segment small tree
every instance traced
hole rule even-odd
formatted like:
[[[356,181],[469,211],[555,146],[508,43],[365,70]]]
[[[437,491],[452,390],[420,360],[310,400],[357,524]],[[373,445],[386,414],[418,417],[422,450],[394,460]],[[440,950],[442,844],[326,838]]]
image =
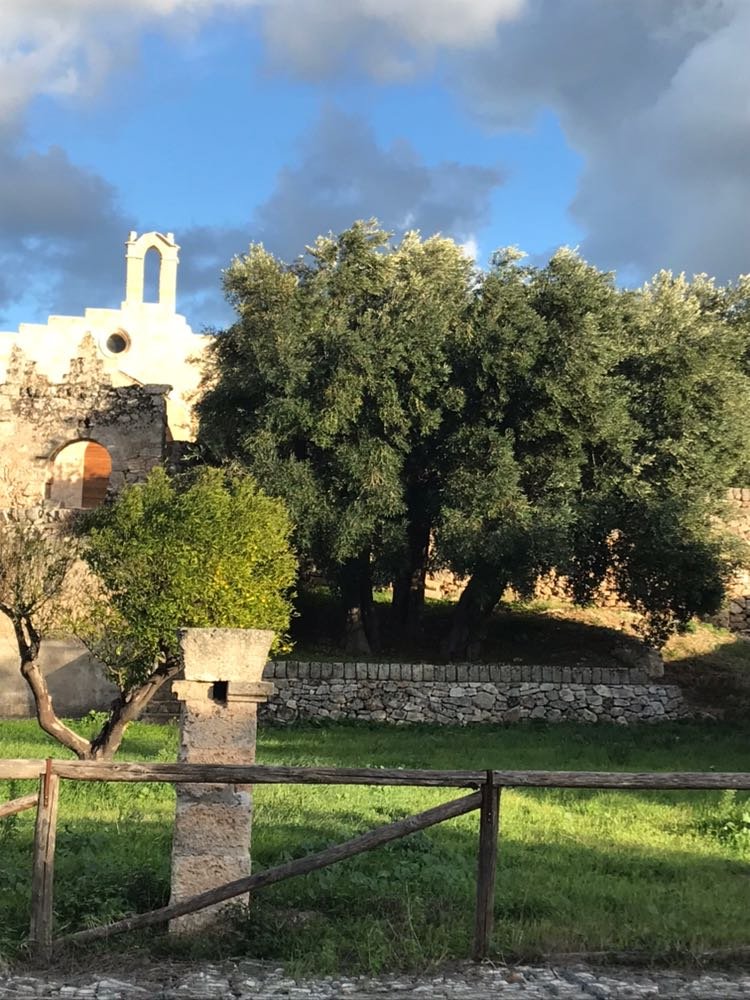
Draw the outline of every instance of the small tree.
[[[50,521],[46,510],[40,506],[29,506],[13,496],[10,506],[2,512],[0,523],[0,611],[12,623],[20,657],[20,670],[32,693],[40,726],[47,733],[80,757],[88,756],[89,742],[65,725],[57,716],[39,661],[42,638],[66,617],[65,606],[70,607],[75,591],[75,567],[79,564],[79,547],[76,539],[72,537],[67,523]]]
[[[289,544],[291,526],[283,504],[264,495],[249,476],[205,468],[190,478],[169,479],[162,470],[154,470],[144,484],[127,488],[115,501],[96,510],[79,521],[80,551],[94,577],[93,596],[74,615],[74,629],[101,661],[118,691],[102,729],[91,741],[77,735],[57,718],[36,660],[41,636],[40,618],[58,600],[78,553],[77,544],[18,520],[0,548],[0,573],[6,597],[0,607],[15,625],[24,676],[31,686],[41,727],[82,759],[109,758],[118,750],[128,724],[138,718],[158,689],[179,673],[176,629],[183,627],[230,627],[270,629],[277,633],[272,650],[284,647],[291,614],[290,596],[297,565]],[[38,550],[38,567],[31,576],[25,571],[24,559]]]

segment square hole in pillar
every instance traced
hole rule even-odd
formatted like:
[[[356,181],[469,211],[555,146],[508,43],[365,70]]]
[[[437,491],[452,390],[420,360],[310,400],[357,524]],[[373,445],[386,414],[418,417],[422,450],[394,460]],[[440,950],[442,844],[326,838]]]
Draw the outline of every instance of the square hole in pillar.
[[[226,705],[228,694],[228,681],[216,680],[211,686],[209,693],[209,697],[216,702],[220,704]]]

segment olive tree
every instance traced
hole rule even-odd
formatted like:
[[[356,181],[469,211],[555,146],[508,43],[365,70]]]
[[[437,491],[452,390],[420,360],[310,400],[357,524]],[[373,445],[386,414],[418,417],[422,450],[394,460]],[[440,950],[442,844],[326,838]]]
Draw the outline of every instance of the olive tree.
[[[320,237],[301,260],[286,264],[256,244],[225,272],[225,289],[238,314],[237,321],[211,344],[202,400],[198,403],[201,442],[214,457],[242,462],[292,508],[298,549],[336,584],[342,599],[348,650],[366,654],[377,641],[372,603],[373,569],[386,562],[393,571],[396,604],[404,621],[420,607],[431,531],[439,508],[443,465],[440,446],[448,415],[460,411],[463,396],[452,384],[452,344],[462,336],[462,322],[471,287],[472,264],[455,242],[439,237],[423,240],[414,232],[395,242],[374,222],[359,222],[337,236]]]

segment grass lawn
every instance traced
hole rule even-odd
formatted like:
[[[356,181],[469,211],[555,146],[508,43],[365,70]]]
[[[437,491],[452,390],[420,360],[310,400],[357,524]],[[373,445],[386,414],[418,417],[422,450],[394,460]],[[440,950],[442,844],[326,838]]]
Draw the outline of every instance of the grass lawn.
[[[750,803],[745,795],[702,792],[669,792],[504,791],[494,946],[497,957],[528,958],[560,951],[640,950],[657,959],[685,959],[709,949],[750,947]],[[469,956],[473,920],[477,827],[476,812],[377,851],[260,892],[248,912],[240,911],[219,938],[192,944],[191,956],[203,950],[214,958],[243,955],[283,960],[296,972],[330,973],[339,970],[424,969],[437,962]],[[750,770],[750,723],[623,727],[573,725],[455,728],[335,725],[261,729],[258,757],[261,763],[458,768],[542,768],[616,770]],[[161,905],[168,896],[170,831],[174,794],[169,786],[63,783],[57,848],[56,911],[58,933]],[[256,790],[252,861],[256,870],[302,855],[458,795],[461,791],[354,787],[261,786]],[[33,812],[0,822],[0,954],[13,955],[27,932]],[[176,753],[176,728],[137,724],[128,732],[120,759],[174,760]],[[0,757],[62,756],[32,722],[0,722]],[[153,953],[174,953],[175,944],[152,932],[147,943]],[[0,782],[0,800],[27,791],[30,783]],[[109,946],[126,947],[126,937]]]

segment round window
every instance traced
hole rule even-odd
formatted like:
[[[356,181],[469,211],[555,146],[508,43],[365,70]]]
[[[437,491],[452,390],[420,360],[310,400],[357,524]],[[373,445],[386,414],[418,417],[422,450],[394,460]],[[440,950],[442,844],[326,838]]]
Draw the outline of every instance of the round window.
[[[107,350],[113,354],[117,354],[125,352],[130,346],[129,338],[122,331],[118,331],[113,333],[107,338],[106,345]]]

